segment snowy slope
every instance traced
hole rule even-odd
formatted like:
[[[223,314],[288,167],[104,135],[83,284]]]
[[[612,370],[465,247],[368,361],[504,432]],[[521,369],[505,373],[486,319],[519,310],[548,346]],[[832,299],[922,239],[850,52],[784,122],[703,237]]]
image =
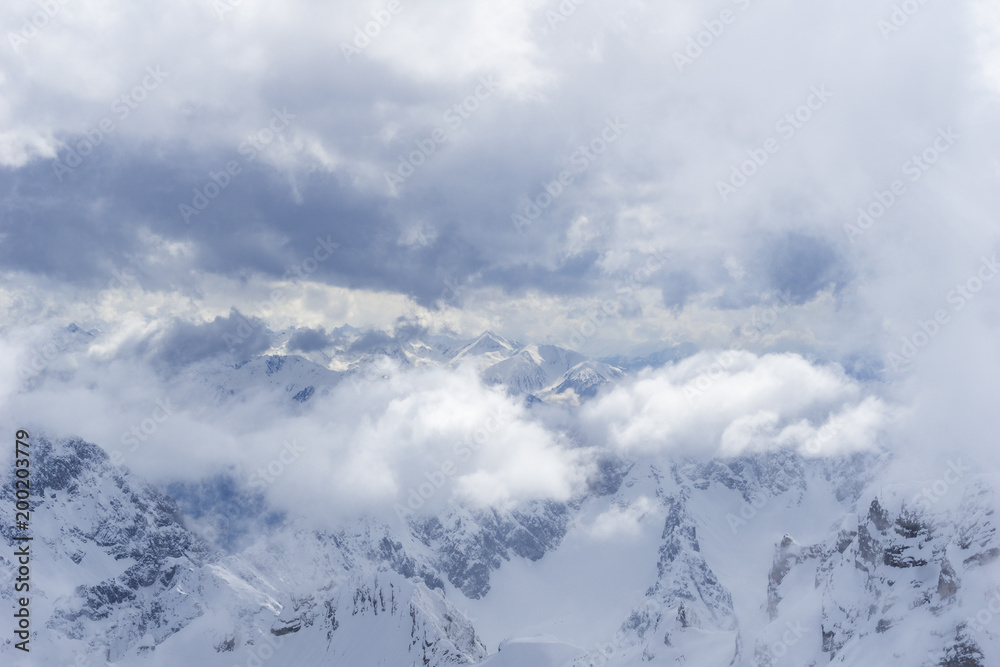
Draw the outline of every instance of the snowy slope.
[[[604,363],[588,360],[577,364],[568,370],[549,388],[538,396],[545,401],[557,405],[578,407],[582,401],[594,397],[604,387],[612,384],[625,377],[625,372],[618,368]]]
[[[26,664],[70,664],[77,654],[94,664],[146,665],[175,664],[233,665],[271,658],[272,664],[433,665],[610,665],[677,664],[766,666],[824,664],[990,665],[1000,656],[995,613],[1000,545],[995,526],[994,480],[974,477],[938,505],[914,504],[910,492],[878,483],[885,464],[870,455],[808,461],[791,452],[750,455],[727,461],[676,460],[665,468],[647,461],[607,461],[588,493],[568,504],[542,503],[512,511],[452,508],[439,515],[413,515],[407,525],[362,517],[333,531],[320,531],[296,520],[279,522],[233,553],[221,550],[190,531],[175,501],[111,464],[103,449],[81,441],[36,439],[35,571],[40,573],[33,599],[37,650]],[[0,567],[5,592],[13,580],[9,484],[4,484],[0,531],[6,544]],[[9,642],[0,646],[5,663],[13,649]]]
[[[539,391],[553,383],[571,368],[585,359],[578,353],[551,345],[529,345],[510,357],[483,370],[480,376],[487,385],[502,385],[512,393],[533,393]]]
[[[34,477],[32,605],[35,619],[33,649],[25,665],[71,664],[77,655],[96,664],[176,664],[186,656],[199,665],[230,665],[258,655],[266,643],[290,665],[321,656],[338,664],[400,664],[453,665],[478,663],[486,654],[470,623],[440,595],[418,579],[394,572],[384,557],[361,537],[354,546],[362,557],[353,563],[351,548],[322,549],[318,535],[297,543],[299,559],[275,558],[274,545],[266,540],[235,556],[211,550],[208,544],[185,528],[175,502],[113,466],[102,449],[79,440],[51,441],[37,435],[32,444]],[[0,578],[7,607],[16,569],[8,554],[13,553],[10,470],[6,471],[0,518],[5,549],[0,559]],[[8,641],[0,646],[3,663],[23,656]],[[301,632],[302,641],[283,641]]]
[[[276,391],[285,394],[289,400],[303,403],[309,400],[318,392],[322,394],[341,381],[344,375],[297,355],[286,356],[269,355],[235,363],[211,360],[192,365],[173,378],[171,384],[176,390],[173,395],[188,396],[191,405],[206,402],[217,405],[246,398],[257,392]]]
[[[887,481],[889,457],[875,453],[808,460],[789,449],[716,460],[604,458],[586,490],[567,502],[538,501],[500,508],[455,506],[400,518],[356,517],[321,529],[276,511],[234,479],[215,477],[156,489],[110,462],[102,447],[76,439],[37,439],[34,486],[37,588],[32,599],[37,654],[22,664],[71,664],[77,656],[92,665],[266,664],[612,666],[693,664],[747,667],[877,664],[979,667],[1000,663],[1000,542],[995,530],[996,480],[966,470],[933,502],[915,499],[927,482],[898,486]],[[315,395],[389,364],[474,366],[485,382],[499,384],[549,410],[576,405],[626,377],[621,369],[554,346],[521,345],[488,332],[473,340],[421,335],[405,341],[355,330],[341,332],[323,357],[269,354],[234,364],[215,359],[190,365],[172,379],[180,395],[210,411],[264,392],[283,394],[292,415]],[[5,469],[0,492],[0,582],[5,608],[12,607],[11,469]],[[7,664],[14,649],[10,641],[0,644],[0,663]]]

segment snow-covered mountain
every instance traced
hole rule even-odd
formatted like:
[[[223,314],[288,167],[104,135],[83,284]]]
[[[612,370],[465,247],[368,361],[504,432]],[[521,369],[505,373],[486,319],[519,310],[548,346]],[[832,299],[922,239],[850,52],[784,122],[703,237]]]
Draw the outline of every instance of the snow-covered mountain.
[[[476,370],[485,384],[503,386],[510,394],[520,394],[555,404],[575,406],[597,394],[601,387],[625,376],[623,369],[585,357],[575,351],[552,345],[519,344],[488,331],[471,340],[439,335],[426,335],[403,339],[394,338],[385,333],[342,328],[326,348],[304,352],[289,350],[288,341],[295,332],[291,330],[274,333],[272,349],[263,355],[241,360],[211,358],[186,367],[171,380],[178,393],[197,396],[197,401],[218,404],[256,392],[279,390],[295,401],[305,402],[318,393],[322,395],[344,380],[357,384],[384,375],[387,365],[406,368],[460,367],[470,366]]]
[[[879,488],[886,459],[860,454],[837,459],[805,459],[791,452],[749,455],[726,461],[679,460],[665,467],[647,461],[607,460],[584,494],[567,503],[542,502],[511,510],[452,507],[434,514],[410,514],[405,521],[361,518],[321,531],[293,517],[262,522],[250,541],[227,551],[214,534],[199,534],[176,500],[113,465],[101,447],[78,440],[33,440],[33,651],[23,656],[8,638],[0,647],[3,664],[174,665],[188,661],[204,665],[261,664],[442,665],[614,665],[675,664],[768,666],[837,664],[990,665],[1000,660],[1000,637],[994,624],[1000,544],[995,527],[993,481],[970,474],[951,504],[914,503],[899,489]],[[11,471],[6,469],[0,507],[0,585],[8,592],[14,579]]]
[[[594,398],[602,388],[623,378],[626,374],[622,369],[597,361],[588,360],[577,364],[568,370],[554,383],[539,396],[544,400],[554,404],[575,406],[587,399]]]
[[[308,401],[317,391],[323,393],[339,383],[344,375],[298,355],[266,355],[233,363],[223,362],[213,359],[190,366],[172,380],[172,386],[178,389],[177,393],[183,393],[191,396],[193,391],[202,400],[221,405],[239,395],[244,397],[255,392],[277,390],[286,394],[289,400],[302,403]]]
[[[534,393],[549,387],[576,365],[584,361],[584,357],[578,353],[551,345],[529,345],[505,359],[484,369],[480,375],[486,384],[498,384],[515,393]]]
[[[943,483],[889,477],[892,456],[876,452],[809,458],[787,448],[720,459],[602,454],[583,488],[565,501],[542,500],[493,506],[454,503],[379,515],[339,515],[324,525],[273,507],[264,493],[223,472],[154,487],[108,457],[116,444],[38,435],[32,439],[32,654],[22,654],[8,636],[0,646],[0,663],[38,665],[320,665],[584,667],[693,664],[746,667],[895,664],[935,667],[984,667],[1000,663],[1000,542],[994,522],[996,480],[956,461]],[[258,393],[281,397],[291,419],[345,381],[366,392],[365,382],[401,366],[472,370],[486,385],[502,387],[531,413],[578,407],[628,378],[624,369],[551,345],[522,345],[488,332],[472,340],[422,334],[400,339],[344,328],[325,349],[294,355],[287,350],[288,331],[265,354],[242,360],[211,358],[182,368],[166,382],[201,411],[223,410]],[[0,589],[11,614],[16,570],[13,466],[0,478]]]

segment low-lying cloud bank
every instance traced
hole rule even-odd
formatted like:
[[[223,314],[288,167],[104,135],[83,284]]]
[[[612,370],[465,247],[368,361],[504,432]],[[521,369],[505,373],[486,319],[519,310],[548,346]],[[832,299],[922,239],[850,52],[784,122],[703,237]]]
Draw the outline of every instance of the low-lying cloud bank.
[[[35,387],[6,386],[2,400],[5,426],[40,428],[55,436],[79,435],[100,444],[120,463],[157,482],[192,481],[222,474],[235,478],[247,491],[264,493],[278,509],[328,520],[363,513],[397,514],[436,510],[453,503],[511,508],[534,499],[567,500],[584,491],[602,457],[725,457],[790,447],[807,456],[829,456],[883,447],[900,410],[834,365],[816,364],[797,354],[763,355],[731,351],[722,353],[702,353],[678,363],[628,377],[576,411],[533,410],[498,387],[486,387],[471,367],[408,369],[383,358],[377,371],[346,380],[302,403],[290,400],[286,389],[252,385],[211,406],[205,403],[206,382],[200,373],[165,374],[156,365],[161,357],[141,354],[112,360],[78,351]],[[5,358],[17,359],[16,347]]]
[[[815,364],[794,353],[758,356],[744,351],[729,351],[721,353],[702,353],[671,366],[642,373],[635,380],[621,384],[581,410],[580,420],[592,439],[605,442],[626,455],[638,453],[672,453],[705,456],[726,456],[791,447],[807,456],[834,455],[876,448],[898,410],[868,392],[862,384],[845,374],[840,366]]]

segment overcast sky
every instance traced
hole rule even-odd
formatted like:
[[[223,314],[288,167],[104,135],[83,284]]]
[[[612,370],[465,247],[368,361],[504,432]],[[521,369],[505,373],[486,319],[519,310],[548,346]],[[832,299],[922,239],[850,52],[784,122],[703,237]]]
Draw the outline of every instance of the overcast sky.
[[[1000,219],[1000,11],[994,2],[762,1],[514,0],[498,3],[421,0],[354,2],[204,0],[122,6],[97,0],[10,0],[0,10],[5,33],[0,48],[0,333],[14,357],[71,321],[106,332],[96,358],[115,359],[166,341],[189,340],[235,310],[275,331],[293,326],[330,330],[345,324],[391,330],[401,323],[469,337],[489,328],[517,340],[567,345],[593,356],[645,352],[688,341],[703,349],[798,355],[837,377],[850,408],[887,415],[889,402],[917,413],[902,430],[916,440],[955,437],[981,441],[997,391]],[[613,312],[592,336],[578,334],[602,307]],[[588,417],[621,434],[599,405]],[[775,365],[755,358],[744,362],[768,375]],[[621,389],[637,402],[648,384]],[[268,340],[250,340],[249,352],[265,351]],[[865,391],[887,403],[864,404]],[[838,392],[809,394],[822,403]],[[648,425],[634,404],[627,414]]]

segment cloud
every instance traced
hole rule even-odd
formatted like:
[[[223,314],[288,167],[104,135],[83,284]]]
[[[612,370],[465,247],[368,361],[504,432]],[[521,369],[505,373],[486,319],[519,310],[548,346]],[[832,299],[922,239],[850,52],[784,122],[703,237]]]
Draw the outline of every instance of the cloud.
[[[244,316],[234,308],[227,317],[217,317],[209,322],[198,324],[181,321],[175,321],[152,341],[152,356],[158,364],[170,371],[213,357],[223,357],[237,361],[248,360],[271,347],[269,332],[260,320]]]
[[[635,536],[641,533],[640,522],[649,514],[655,512],[658,506],[656,502],[646,496],[642,496],[635,501],[625,506],[614,506],[595,517],[588,529],[588,534],[592,537],[599,540],[609,540]]]
[[[230,323],[225,321],[173,327],[163,338],[167,340],[155,362],[187,363],[201,358],[200,372],[180,374],[164,379],[144,357],[122,356],[108,360],[85,354],[75,356],[69,370],[50,375],[40,386],[29,392],[4,392],[4,414],[18,415],[20,426],[56,437],[78,435],[95,442],[143,478],[159,483],[196,482],[219,476],[231,477],[246,492],[263,492],[273,507],[331,525],[343,518],[374,512],[389,518],[459,503],[474,506],[514,507],[533,499],[567,500],[583,491],[593,470],[590,453],[536,420],[518,401],[497,388],[484,387],[473,370],[408,370],[384,359],[377,375],[339,383],[330,393],[317,392],[306,405],[292,401],[282,387],[268,388],[247,375],[244,386],[229,384],[239,392],[220,402],[205,399],[206,368],[224,368],[227,360],[204,356],[217,351],[209,342]],[[207,337],[200,346],[191,343],[199,334]],[[178,346],[187,351],[179,360]]]
[[[392,336],[385,332],[380,330],[369,330],[351,342],[348,348],[349,352],[360,353],[369,353],[388,350],[399,345]]]
[[[182,1],[122,13],[107,2],[67,3],[36,34],[0,53],[0,241],[2,336],[25,355],[21,332],[55,331],[76,320],[105,334],[88,352],[61,352],[38,395],[7,391],[50,427],[111,442],[148,417],[167,392],[146,363],[169,369],[243,360],[270,347],[269,332],[299,328],[288,345],[302,351],[321,349],[344,323],[365,328],[335,340],[359,353],[384,350],[426,332],[471,336],[490,328],[513,340],[570,344],[608,355],[694,344],[701,349],[737,348],[720,367],[714,354],[701,355],[618,386],[580,413],[587,446],[653,454],[678,451],[725,455],[784,446],[829,453],[875,447],[898,416],[900,449],[977,448],[991,431],[989,398],[996,395],[997,282],[955,311],[947,296],[1000,247],[996,115],[1000,94],[996,9],[988,2],[926,4],[897,32],[879,31],[890,8],[871,3],[733,2],[736,20],[681,69],[675,63],[717,12],[693,0],[658,4],[589,0],[567,14],[558,3],[526,0],[488,7],[431,1],[408,5],[350,58],[344,52],[381,3],[242,2],[220,16],[209,2]],[[315,398],[345,423],[344,434],[316,422],[309,406],[293,420],[280,401],[231,406],[223,419],[183,408],[150,439],[149,461],[182,475],[166,452],[174,448],[215,467],[226,459],[266,467],[288,437],[331,444],[343,467],[320,461],[316,468],[342,484],[332,497],[346,504],[408,499],[462,428],[448,426],[437,439],[406,430],[397,414],[422,424],[413,404],[434,412],[448,401],[478,417],[498,400],[469,380],[391,371],[393,383],[368,387],[366,399],[336,394],[349,411]],[[562,498],[578,485],[587,458],[558,432],[518,413],[507,459],[487,446],[451,477],[446,495],[513,503],[534,493]],[[943,308],[950,318],[904,373],[890,373],[885,360]],[[4,2],[0,14],[15,35],[39,9],[34,1]],[[948,127],[958,135],[953,147],[913,173],[913,164]],[[885,210],[858,238],[844,230],[875,203]],[[291,504],[293,475],[268,487]],[[125,266],[137,277],[130,285],[106,289]],[[648,257],[669,252],[658,269],[640,273]],[[538,209],[521,234],[511,217]],[[614,142],[601,138],[609,123],[623,128]],[[771,304],[780,298],[789,305],[771,319]],[[410,453],[395,438],[422,443]],[[512,460],[533,471],[519,477]],[[372,446],[354,450],[348,437]],[[84,323],[78,306],[92,303]]]
[[[791,233],[781,237],[769,239],[758,258],[760,275],[766,276],[767,283],[765,287],[787,295],[790,302],[800,305],[813,299],[821,291],[830,287],[841,288],[849,282],[845,259],[839,257],[834,245],[820,238],[807,236],[800,233]]]
[[[314,450],[308,456],[308,468],[278,491],[279,495],[295,493],[297,488],[311,481],[314,493],[324,488],[339,502],[375,501],[401,503],[409,509],[424,510],[457,501],[496,506],[513,505],[533,498],[567,499],[584,488],[589,466],[586,455],[534,420],[517,401],[482,385],[477,376],[469,370],[406,371],[389,366],[386,377],[364,385],[359,393],[348,382],[313,407],[315,416],[330,420],[325,433],[316,434]]]
[[[578,410],[532,410],[499,387],[486,387],[472,367],[414,368],[382,356],[374,372],[350,375],[314,392],[305,404],[290,398],[320,370],[299,359],[285,360],[290,374],[269,382],[273,366],[234,364],[234,359],[267,347],[269,334],[244,336],[250,347],[230,351],[224,341],[255,321],[236,312],[200,323],[169,320],[166,325],[107,332],[64,352],[31,388],[0,387],[1,414],[17,415],[17,427],[60,436],[79,435],[104,447],[119,462],[157,484],[196,483],[225,476],[246,493],[263,495],[272,508],[328,525],[366,513],[393,519],[455,506],[516,508],[532,500],[568,501],[585,493],[601,458],[611,455],[667,461],[680,456],[725,457],[792,447],[810,458],[897,447],[901,409],[833,364],[814,363],[797,354],[701,353],[667,366],[626,378]],[[598,515],[588,530],[596,540],[632,535],[649,508],[639,504]],[[377,349],[389,340],[386,333],[359,332],[365,350]],[[16,361],[26,344],[0,336]],[[307,338],[329,340],[330,332],[304,329]]]
[[[624,382],[581,409],[581,424],[591,441],[605,441],[628,455],[669,453],[704,456],[735,456],[749,452],[791,447],[808,456],[828,455],[875,449],[884,444],[883,433],[891,426],[896,410],[835,366],[813,364],[797,354],[773,354],[759,357],[749,352],[729,351],[721,354],[701,353],[662,369],[644,372],[633,380]]]
[[[929,5],[888,41],[878,31],[879,8],[854,0],[834,11],[820,5],[736,3],[737,21],[682,72],[672,64],[710,15],[694,1],[664,5],[588,3],[567,15],[551,3],[526,0],[498,8],[455,8],[436,2],[407,7],[350,59],[342,52],[379,7],[288,2],[275,9],[245,4],[221,15],[203,3],[179,2],[168,14],[152,7],[120,17],[101,3],[63,10],[15,53],[5,51],[3,120],[16,130],[0,185],[8,215],[0,256],[8,266],[74,283],[100,282],[107,267],[132,260],[174,290],[194,271],[242,279],[251,274],[277,280],[310,254],[319,236],[340,244],[334,261],[323,262],[310,278],[329,286],[397,292],[431,308],[450,281],[517,295],[527,290],[568,298],[581,294],[604,296],[613,280],[599,267],[620,252],[672,246],[677,251],[658,285],[667,312],[712,303],[745,309],[770,290],[790,291],[802,305],[831,283],[844,293],[878,261],[847,252],[842,226],[942,124],[960,124],[967,137],[995,138],[982,87],[967,74],[971,62],[987,73],[995,58],[987,40],[967,40],[973,16]],[[510,218],[576,162],[581,168],[525,234],[516,233]],[[730,200],[721,201],[716,186],[771,136],[782,145]],[[777,121],[796,111],[819,85],[833,95],[792,137],[776,130]],[[385,178],[441,128],[445,137],[393,194]],[[610,117],[629,126],[618,140],[592,160],[580,158]],[[177,209],[216,185],[228,182],[188,224]],[[38,9],[27,0],[4,5],[6,24],[18,27]],[[190,250],[163,267],[148,235]],[[86,142],[97,143],[67,175],[53,172]],[[928,209],[916,194],[890,212],[893,219]],[[465,109],[486,76],[497,78],[496,90]],[[954,152],[955,168],[978,172],[976,155]],[[280,132],[267,132],[276,108],[294,116]],[[741,280],[722,269],[731,258],[747,269]],[[852,54],[842,53],[842,34],[857,37]],[[97,33],[105,36],[102,50],[88,48]],[[881,325],[870,317],[862,323],[870,333]],[[166,74],[152,87],[151,67]],[[240,173],[222,177],[231,161]],[[98,131],[106,118],[114,131]]]
[[[330,346],[334,343],[334,338],[321,327],[317,329],[305,328],[298,330],[292,335],[287,344],[290,351],[311,352],[321,350]]]

